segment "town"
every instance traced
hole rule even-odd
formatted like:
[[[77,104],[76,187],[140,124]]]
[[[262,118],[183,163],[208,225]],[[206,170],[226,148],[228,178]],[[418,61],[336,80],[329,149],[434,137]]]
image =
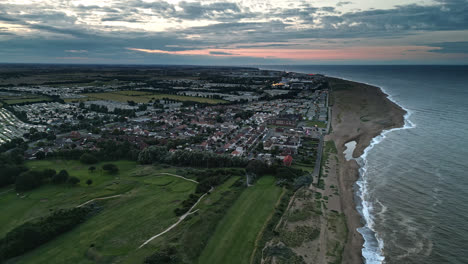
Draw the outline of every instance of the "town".
[[[190,151],[197,150],[261,160],[267,163],[282,162],[289,166],[293,163],[313,169],[320,139],[329,129],[328,91],[324,76],[253,69],[223,69],[213,72],[177,69],[178,78],[159,79],[150,83],[113,81],[107,84],[85,85],[66,85],[56,86],[38,85],[1,88],[0,100],[4,106],[1,115],[0,139],[4,143],[16,137],[29,142],[29,147],[25,153],[25,159],[35,159],[63,149],[98,150],[97,143],[103,139],[103,135],[111,134],[115,140],[126,141],[137,146],[141,150],[153,144],[171,146],[170,151],[182,149]],[[14,129],[10,125],[16,118]],[[43,136],[31,136],[39,133]]]

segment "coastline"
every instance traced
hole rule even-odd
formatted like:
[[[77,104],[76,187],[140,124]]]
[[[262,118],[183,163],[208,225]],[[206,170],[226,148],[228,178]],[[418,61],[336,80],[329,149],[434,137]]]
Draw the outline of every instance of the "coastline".
[[[356,189],[362,176],[365,158],[367,151],[380,141],[375,139],[394,129],[403,128],[408,113],[393,101],[389,97],[381,88],[367,84],[341,79],[328,77],[332,93],[332,115],[331,119],[332,131],[325,140],[334,140],[338,153],[338,184],[341,195],[340,201],[343,212],[347,218],[348,235],[343,254],[343,263],[364,263],[363,249],[365,241],[362,232],[363,225],[368,218],[357,208],[362,207],[359,194],[362,189],[362,181],[359,190]],[[346,149],[345,144],[351,141],[356,141],[356,146],[352,155],[354,159],[347,161],[343,153]]]

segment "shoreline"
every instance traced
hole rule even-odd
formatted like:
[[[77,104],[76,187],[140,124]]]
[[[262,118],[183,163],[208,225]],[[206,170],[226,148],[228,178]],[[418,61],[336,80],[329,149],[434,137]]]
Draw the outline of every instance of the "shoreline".
[[[368,228],[367,224],[370,219],[368,213],[359,209],[368,210],[366,202],[362,200],[362,195],[365,190],[365,184],[362,179],[365,171],[365,159],[367,152],[380,142],[386,134],[397,129],[405,129],[409,114],[407,110],[397,104],[382,88],[372,85],[339,78],[327,77],[330,83],[333,100],[331,122],[333,130],[326,138],[335,142],[338,151],[339,167],[340,172],[338,177],[342,208],[347,220],[347,224],[349,233],[343,254],[343,263],[365,263],[365,257],[370,258],[369,247],[363,235],[363,229]],[[347,161],[343,153],[346,149],[345,144],[351,141],[356,141],[356,146],[352,154],[353,159]],[[383,259],[375,259],[378,261]]]

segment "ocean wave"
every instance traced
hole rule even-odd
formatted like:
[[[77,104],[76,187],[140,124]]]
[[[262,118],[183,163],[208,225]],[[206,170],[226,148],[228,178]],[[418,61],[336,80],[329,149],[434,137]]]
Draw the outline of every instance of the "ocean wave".
[[[364,245],[362,252],[366,264],[380,264],[385,262],[385,257],[383,253],[384,243],[383,239],[379,235],[374,228],[373,204],[369,197],[367,181],[367,156],[370,150],[374,148],[374,146],[380,143],[385,139],[387,134],[394,131],[415,128],[416,124],[409,119],[412,113],[410,110],[399,104],[394,99],[389,93],[381,87],[378,87],[381,91],[387,95],[389,100],[398,105],[407,112],[404,116],[404,123],[403,127],[394,128],[387,130],[383,130],[380,135],[374,137],[369,145],[358,159],[358,163],[360,166],[359,172],[360,176],[356,184],[359,187],[356,194],[358,198],[359,202],[357,206],[357,209],[365,221],[365,225],[357,230],[364,237]]]
[[[366,264],[380,264],[385,263],[385,257],[383,253],[384,246],[384,242],[374,228],[373,203],[369,198],[367,179],[367,156],[370,150],[374,148],[374,146],[380,143],[385,139],[387,134],[395,131],[415,128],[416,124],[409,119],[413,112],[399,103],[384,87],[375,84],[369,83],[359,80],[352,80],[338,76],[332,76],[334,77],[349,81],[357,82],[377,87],[379,89],[385,94],[386,94],[388,99],[400,107],[406,112],[404,116],[404,126],[381,131],[381,134],[373,138],[370,144],[366,148],[361,156],[356,159],[360,167],[359,172],[360,177],[356,183],[357,187],[356,191],[357,205],[357,209],[366,224],[362,227],[357,229],[364,239],[364,243],[362,253]]]

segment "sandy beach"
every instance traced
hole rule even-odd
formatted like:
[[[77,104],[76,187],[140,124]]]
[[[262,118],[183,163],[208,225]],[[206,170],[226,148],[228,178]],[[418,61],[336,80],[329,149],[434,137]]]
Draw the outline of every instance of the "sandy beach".
[[[332,121],[332,130],[325,140],[334,140],[337,150],[337,155],[338,161],[330,165],[330,171],[338,171],[338,186],[340,193],[340,198],[341,208],[347,219],[348,235],[343,254],[343,259],[342,263],[363,263],[361,251],[364,242],[362,236],[358,233],[357,228],[362,226],[362,222],[361,217],[357,211],[354,196],[355,195],[354,188],[355,183],[359,177],[359,166],[355,160],[346,161],[344,154],[345,144],[350,141],[356,141],[356,146],[353,153],[354,158],[360,157],[373,138],[377,136],[384,130],[403,126],[405,111],[387,98],[388,96],[377,87],[355,82],[332,78],[329,79],[331,89]]]

